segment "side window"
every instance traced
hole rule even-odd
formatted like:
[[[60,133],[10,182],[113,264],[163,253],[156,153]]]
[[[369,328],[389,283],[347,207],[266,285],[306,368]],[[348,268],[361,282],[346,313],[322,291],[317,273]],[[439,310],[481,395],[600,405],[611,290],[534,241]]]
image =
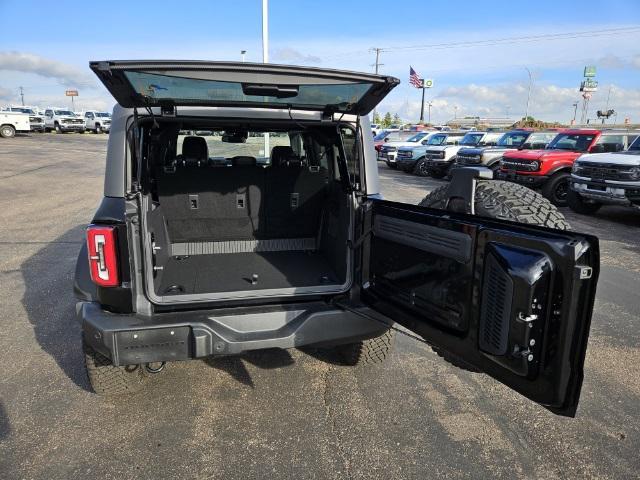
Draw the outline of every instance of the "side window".
[[[355,182],[360,182],[360,168],[359,161],[357,136],[355,130],[347,127],[340,127],[340,133],[346,158],[349,176]]]

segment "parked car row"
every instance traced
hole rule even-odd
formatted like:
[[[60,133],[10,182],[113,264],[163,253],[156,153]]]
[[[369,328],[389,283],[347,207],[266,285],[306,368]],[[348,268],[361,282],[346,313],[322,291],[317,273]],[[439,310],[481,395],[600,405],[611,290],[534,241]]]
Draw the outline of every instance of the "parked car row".
[[[603,204],[610,203],[640,206],[640,132],[623,130],[563,129],[536,131],[532,129],[516,129],[505,132],[485,131],[449,131],[421,132],[408,139],[384,142],[376,146],[378,160],[385,161],[388,166],[421,176],[431,176],[435,178],[449,177],[453,169],[471,166],[485,166],[494,171],[494,178],[518,183],[541,191],[544,196],[557,206],[569,206],[579,213],[595,212]]]
[[[52,131],[59,133],[72,132],[83,133],[88,130],[98,133],[109,132],[111,123],[111,113],[92,110],[77,113],[65,108],[50,107],[40,112],[36,107],[26,106],[7,106],[0,111],[0,136],[7,138],[13,137],[17,133],[40,132],[40,133]]]

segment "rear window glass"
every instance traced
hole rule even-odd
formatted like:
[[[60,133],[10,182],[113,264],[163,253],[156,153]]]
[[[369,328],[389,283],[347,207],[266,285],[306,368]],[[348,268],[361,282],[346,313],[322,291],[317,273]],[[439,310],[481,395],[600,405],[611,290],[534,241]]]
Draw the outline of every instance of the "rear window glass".
[[[345,105],[357,103],[371,87],[372,83],[316,84],[304,84],[293,86],[282,85],[283,88],[297,88],[297,92],[290,92],[283,98],[268,95],[248,94],[243,92],[243,83],[178,77],[144,72],[128,71],[124,73],[135,91],[144,96],[158,100],[165,99],[183,103],[209,101],[216,103],[230,102],[235,103],[255,103],[276,104],[315,107],[323,107],[327,105]]]
[[[208,153],[209,159],[223,163],[227,160],[237,156],[255,157],[258,164],[269,164],[272,149],[276,146],[292,146],[289,134],[284,132],[269,132],[268,151],[265,153],[265,132],[249,132],[246,143],[231,143],[222,141],[223,132],[202,130],[204,131],[180,131],[177,140],[177,153],[182,154],[182,147],[185,137],[190,136],[199,136],[204,138],[208,147]],[[294,150],[301,150],[301,145],[296,144]]]

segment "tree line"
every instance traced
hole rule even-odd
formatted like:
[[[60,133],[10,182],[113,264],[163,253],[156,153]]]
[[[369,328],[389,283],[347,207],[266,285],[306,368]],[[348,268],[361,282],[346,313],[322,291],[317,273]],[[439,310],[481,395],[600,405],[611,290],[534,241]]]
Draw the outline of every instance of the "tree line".
[[[384,128],[390,127],[392,125],[396,125],[400,126],[402,122],[400,116],[396,113],[392,116],[390,112],[386,112],[382,117],[376,112],[373,118],[373,122],[371,123],[377,124]]]

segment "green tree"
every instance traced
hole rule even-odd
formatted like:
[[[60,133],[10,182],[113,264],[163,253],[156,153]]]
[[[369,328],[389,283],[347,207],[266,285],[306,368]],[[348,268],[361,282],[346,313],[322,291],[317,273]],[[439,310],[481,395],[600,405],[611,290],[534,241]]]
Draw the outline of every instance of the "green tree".
[[[393,117],[393,124],[395,124],[399,126],[401,123],[401,119],[397,112],[395,113]]]
[[[382,124],[384,128],[389,127],[392,123],[392,117],[390,113],[391,112],[386,112],[382,121]]]
[[[373,122],[371,123],[377,124],[381,124],[382,120],[382,119],[378,113],[376,112],[374,116],[373,117]]]

